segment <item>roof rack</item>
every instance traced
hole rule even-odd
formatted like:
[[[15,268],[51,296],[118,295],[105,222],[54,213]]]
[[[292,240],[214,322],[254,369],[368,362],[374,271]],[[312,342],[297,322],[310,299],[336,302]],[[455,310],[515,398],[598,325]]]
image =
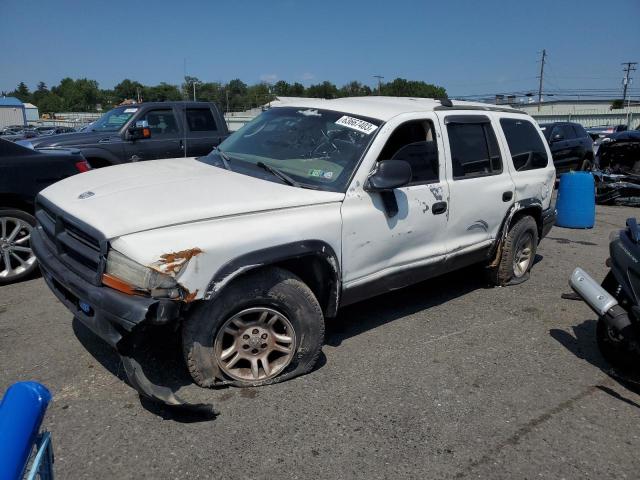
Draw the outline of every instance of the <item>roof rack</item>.
[[[451,105],[447,105],[441,101],[442,105],[434,107],[434,111],[461,110],[493,111],[498,112],[512,113],[516,113],[527,114],[523,111],[510,108],[505,108],[489,106],[462,105],[454,105],[449,99],[448,103]]]

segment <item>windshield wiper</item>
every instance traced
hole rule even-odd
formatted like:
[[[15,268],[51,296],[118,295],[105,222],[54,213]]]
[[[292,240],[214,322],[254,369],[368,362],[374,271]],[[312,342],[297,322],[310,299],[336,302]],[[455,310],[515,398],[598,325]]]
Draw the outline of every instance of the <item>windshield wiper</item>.
[[[230,170],[231,170],[230,166],[229,165],[230,158],[226,152],[225,152],[217,146],[215,146],[213,150],[218,152],[219,155],[223,162],[225,169]]]
[[[298,187],[303,187],[303,185],[298,182],[290,177],[286,174],[277,168],[260,161],[256,163],[257,166],[269,172],[280,179],[287,184],[291,186]]]

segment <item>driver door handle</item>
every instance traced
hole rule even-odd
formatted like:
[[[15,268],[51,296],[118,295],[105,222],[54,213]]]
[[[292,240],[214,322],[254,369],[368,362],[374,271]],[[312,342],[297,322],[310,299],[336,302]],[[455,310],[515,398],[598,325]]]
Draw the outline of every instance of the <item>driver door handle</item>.
[[[433,214],[436,215],[442,214],[442,213],[446,212],[447,208],[447,202],[437,202],[433,204],[431,209]]]

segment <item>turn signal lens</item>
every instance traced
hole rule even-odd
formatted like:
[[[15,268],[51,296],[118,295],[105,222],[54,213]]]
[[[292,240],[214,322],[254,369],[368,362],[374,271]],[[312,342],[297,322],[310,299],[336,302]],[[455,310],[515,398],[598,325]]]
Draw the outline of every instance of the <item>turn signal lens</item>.
[[[141,295],[143,292],[131,285],[123,281],[118,278],[107,273],[102,275],[102,282],[104,285],[129,295]]]

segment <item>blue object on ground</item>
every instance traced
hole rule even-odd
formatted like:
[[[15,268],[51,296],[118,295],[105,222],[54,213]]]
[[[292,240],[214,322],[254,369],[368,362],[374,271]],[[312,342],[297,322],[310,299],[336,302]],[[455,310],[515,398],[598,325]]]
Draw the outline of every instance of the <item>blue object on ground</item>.
[[[0,404],[0,480],[14,480],[22,478],[34,444],[38,439],[40,426],[49,403],[52,397],[48,389],[37,382],[19,382],[12,385],[6,392]]]
[[[556,204],[557,212],[556,226],[571,228],[592,228],[595,223],[595,184],[593,176],[590,172],[572,172],[561,175]]]

